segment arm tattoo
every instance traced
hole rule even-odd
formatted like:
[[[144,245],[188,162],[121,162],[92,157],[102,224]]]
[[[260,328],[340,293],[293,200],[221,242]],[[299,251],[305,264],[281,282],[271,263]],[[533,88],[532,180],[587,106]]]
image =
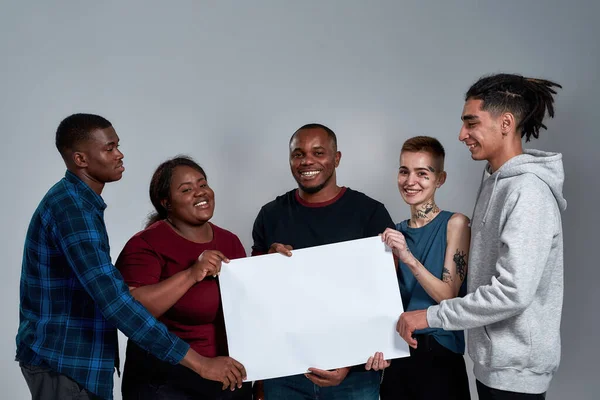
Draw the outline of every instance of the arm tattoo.
[[[450,271],[446,268],[444,266],[443,271],[442,278],[443,282],[449,283],[453,281]]]
[[[464,281],[466,273],[466,267],[467,263],[465,259],[466,257],[466,252],[461,252],[458,248],[456,252],[454,255],[453,260],[456,266],[456,269],[461,281]]]

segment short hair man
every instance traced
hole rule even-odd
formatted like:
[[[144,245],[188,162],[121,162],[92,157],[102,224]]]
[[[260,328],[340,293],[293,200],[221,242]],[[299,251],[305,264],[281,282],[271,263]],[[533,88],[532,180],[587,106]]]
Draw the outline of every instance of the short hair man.
[[[48,191],[33,214],[26,237],[20,286],[20,323],[16,339],[17,349],[16,357],[34,399],[113,399],[113,369],[118,366],[117,329],[159,358],[174,364],[181,363],[208,379],[226,381],[208,371],[213,361],[200,356],[190,348],[188,344],[172,334],[132,297],[120,274],[111,263],[108,237],[104,222],[104,211],[106,205],[100,195],[106,183],[120,180],[124,170],[122,153],[119,149],[119,138],[111,123],[101,116],[90,114],[74,114],[61,121],[56,133],[56,145],[67,167],[66,175]],[[233,366],[237,380],[231,383],[231,388],[240,385],[244,374],[243,367]]]
[[[561,154],[523,149],[521,138],[537,138],[546,112],[553,118],[553,87],[561,87],[554,82],[508,74],[499,74],[479,79],[467,92],[462,116],[463,124],[459,138],[468,148],[473,159],[487,161],[471,224],[470,271],[468,281],[468,294],[462,298],[447,300],[421,311],[403,313],[398,323],[399,334],[412,346],[416,346],[411,332],[428,326],[454,330],[468,329],[468,350],[473,360],[479,399],[543,399],[560,361],[560,324],[563,295],[563,243],[561,213],[567,206],[562,191],[564,176]]]
[[[291,255],[291,250],[375,236],[394,225],[389,214],[383,205],[360,192],[337,185],[336,171],[342,155],[337,149],[336,135],[330,128],[320,124],[308,124],[297,130],[292,136],[289,143],[289,161],[292,174],[299,186],[262,207],[255,221],[253,231],[253,255],[277,252]],[[378,400],[380,376],[377,371],[365,371],[364,366],[327,371],[311,368],[311,374],[272,379],[264,382],[265,399],[323,399],[336,398],[370,400]]]

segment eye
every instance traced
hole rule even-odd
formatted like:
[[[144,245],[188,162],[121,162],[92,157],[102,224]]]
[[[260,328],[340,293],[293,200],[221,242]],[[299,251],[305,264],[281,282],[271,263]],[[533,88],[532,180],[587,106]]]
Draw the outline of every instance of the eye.
[[[318,156],[320,156],[324,154],[324,152],[320,151],[316,151],[314,154]]]
[[[184,193],[188,193],[187,192],[191,191],[191,188],[185,188],[180,192]]]
[[[428,175],[424,172],[419,172],[418,175],[420,177],[426,176]]]
[[[301,158],[302,156],[302,154],[300,153],[296,153],[292,154],[292,157],[295,158]]]
[[[408,171],[403,169],[400,169],[399,172],[400,175],[407,175],[408,173]]]

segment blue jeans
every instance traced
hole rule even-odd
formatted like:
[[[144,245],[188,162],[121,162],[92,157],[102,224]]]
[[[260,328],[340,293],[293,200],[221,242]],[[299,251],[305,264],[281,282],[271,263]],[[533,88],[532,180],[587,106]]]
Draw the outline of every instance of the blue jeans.
[[[266,380],[264,382],[264,390],[265,400],[378,400],[381,373],[373,371],[357,371],[351,370],[342,383],[338,386],[326,387],[320,387],[314,384],[303,375],[297,375],[281,378]]]

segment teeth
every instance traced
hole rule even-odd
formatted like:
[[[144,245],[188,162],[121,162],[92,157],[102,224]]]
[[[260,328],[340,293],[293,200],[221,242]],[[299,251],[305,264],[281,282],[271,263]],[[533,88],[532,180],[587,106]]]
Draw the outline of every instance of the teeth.
[[[305,172],[301,172],[301,175],[304,176],[314,176],[320,173],[320,171],[307,171]]]
[[[209,202],[205,201],[202,201],[193,205],[196,207],[205,205]]]
[[[477,144],[470,144],[472,145],[467,145],[469,149],[473,149],[476,145]]]

